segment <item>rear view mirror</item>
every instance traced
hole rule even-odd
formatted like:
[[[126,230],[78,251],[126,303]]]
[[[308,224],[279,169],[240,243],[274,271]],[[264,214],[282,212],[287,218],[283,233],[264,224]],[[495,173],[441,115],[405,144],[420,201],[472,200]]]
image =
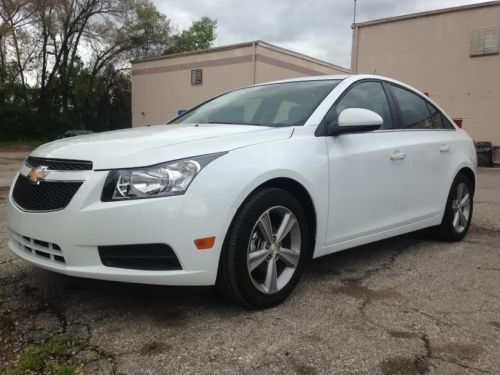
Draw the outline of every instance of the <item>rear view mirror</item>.
[[[383,121],[382,117],[373,111],[361,108],[349,108],[342,111],[339,116],[337,124],[332,130],[331,135],[337,135],[347,133],[361,132],[372,131],[378,129],[383,125]]]

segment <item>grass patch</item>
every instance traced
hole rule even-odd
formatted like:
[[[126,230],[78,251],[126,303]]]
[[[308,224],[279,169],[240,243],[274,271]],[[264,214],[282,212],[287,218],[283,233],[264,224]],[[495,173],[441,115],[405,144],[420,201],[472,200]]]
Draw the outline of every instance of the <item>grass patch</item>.
[[[82,341],[74,340],[63,334],[52,337],[45,341],[33,344],[24,349],[16,361],[15,365],[11,369],[7,370],[7,375],[19,375],[37,373],[51,375],[73,375],[82,373],[82,363],[74,357],[75,353],[84,348],[86,344]]]

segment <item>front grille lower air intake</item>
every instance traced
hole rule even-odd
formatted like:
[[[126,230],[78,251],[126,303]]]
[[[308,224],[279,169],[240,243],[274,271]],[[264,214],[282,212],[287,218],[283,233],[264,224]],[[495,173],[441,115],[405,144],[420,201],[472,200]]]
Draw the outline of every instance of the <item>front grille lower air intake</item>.
[[[66,207],[69,203],[82,184],[82,182],[69,181],[67,182],[42,180],[37,184],[31,183],[26,176],[19,175],[13,190],[13,200],[21,209],[29,211],[49,211],[60,210]]]
[[[32,157],[27,157],[25,164],[30,168],[34,168],[42,166],[46,166],[48,170],[68,171],[93,170],[93,163],[90,161],[79,160],[59,159],[44,158]]]
[[[101,261],[105,266],[110,267],[130,269],[141,270],[161,271],[170,270],[181,270],[182,268],[177,257],[171,247],[165,244],[160,244],[141,244],[125,245],[99,246],[98,249]]]

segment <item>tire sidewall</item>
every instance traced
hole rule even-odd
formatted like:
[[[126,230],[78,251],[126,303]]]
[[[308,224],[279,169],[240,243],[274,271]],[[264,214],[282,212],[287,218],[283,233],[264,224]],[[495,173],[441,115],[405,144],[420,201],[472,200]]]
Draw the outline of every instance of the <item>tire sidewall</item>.
[[[244,208],[237,219],[236,232],[232,233],[233,239],[232,243],[233,247],[230,251],[237,282],[240,290],[251,305],[258,307],[268,307],[279,303],[285,299],[292,291],[295,287],[299,279],[308,256],[309,236],[304,211],[295,197],[286,191],[274,188],[272,189],[266,189],[258,193],[246,203]],[[294,274],[286,286],[279,291],[273,294],[265,294],[258,290],[253,283],[249,274],[247,264],[247,255],[249,242],[252,232],[257,221],[266,210],[275,206],[282,206],[292,211],[296,218],[301,232],[301,251],[298,264]]]
[[[474,193],[473,191],[472,184],[466,176],[462,174],[458,174],[455,178],[452,184],[449,194],[446,206],[445,213],[441,226],[442,226],[442,230],[449,234],[450,239],[454,241],[459,241],[464,238],[467,233],[471,223],[473,214],[473,197]],[[462,232],[457,232],[453,224],[453,220],[454,214],[452,207],[453,200],[455,196],[457,186],[461,183],[463,183],[467,186],[470,196],[470,211],[468,220],[467,224],[465,228]]]

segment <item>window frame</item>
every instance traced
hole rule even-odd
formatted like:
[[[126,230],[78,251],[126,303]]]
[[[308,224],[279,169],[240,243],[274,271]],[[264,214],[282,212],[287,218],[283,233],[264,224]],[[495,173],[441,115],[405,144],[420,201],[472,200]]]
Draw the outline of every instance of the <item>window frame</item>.
[[[399,123],[397,122],[399,119],[396,112],[396,106],[392,94],[387,86],[387,82],[381,79],[373,78],[366,78],[354,82],[345,89],[342,93],[335,101],[327,112],[318,126],[315,132],[315,136],[328,136],[327,125],[332,121],[337,120],[338,115],[336,112],[336,107],[339,102],[356,86],[364,83],[373,82],[380,83],[384,92],[389,106],[389,110],[391,114],[392,123],[390,128],[375,130],[370,133],[376,132],[393,131],[398,129],[394,126]]]
[[[438,107],[438,106],[431,102],[427,97],[420,93],[412,89],[396,83],[386,81],[387,87],[393,99],[398,118],[396,123],[394,123],[398,126],[394,128],[394,130],[403,131],[456,131],[456,127],[450,121]],[[448,123],[453,127],[449,128],[406,128],[402,127],[403,121],[401,110],[399,103],[392,89],[392,86],[405,90],[421,98],[424,102],[429,113],[430,118],[432,116],[430,112],[429,105],[435,107],[438,112],[445,120]]]

